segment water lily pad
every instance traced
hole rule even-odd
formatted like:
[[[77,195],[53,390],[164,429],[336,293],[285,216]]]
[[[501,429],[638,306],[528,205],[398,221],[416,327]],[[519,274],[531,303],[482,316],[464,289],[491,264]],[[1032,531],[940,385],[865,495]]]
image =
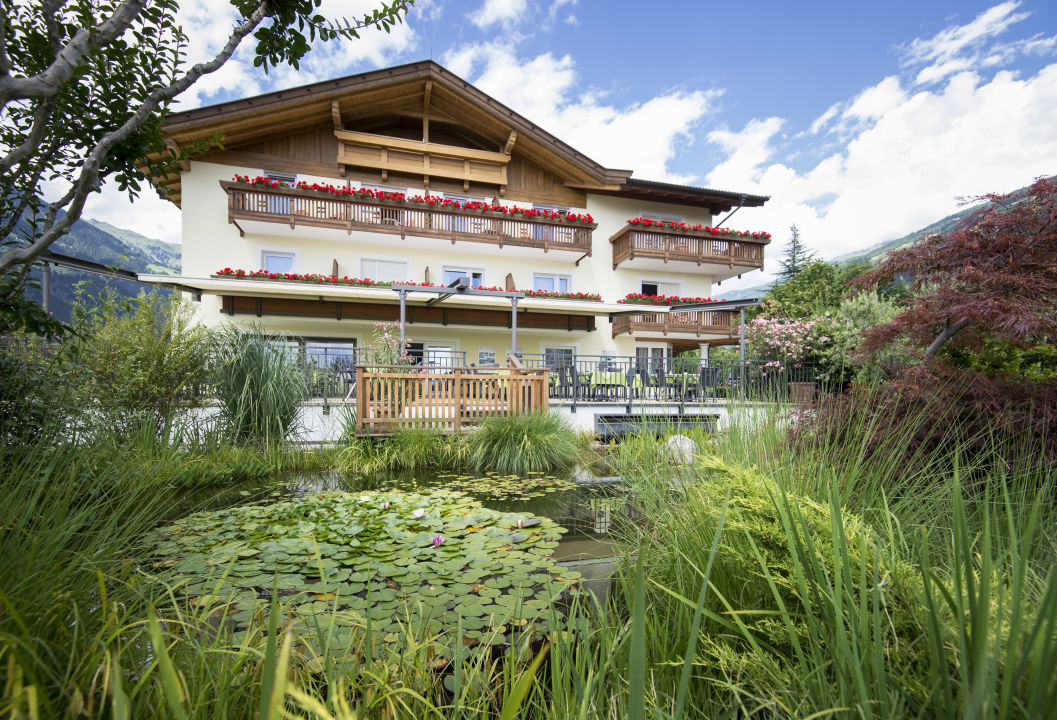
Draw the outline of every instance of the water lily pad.
[[[460,492],[445,489],[420,492],[323,493],[272,505],[249,505],[211,513],[196,514],[160,530],[155,538],[158,576],[171,583],[175,576],[186,583],[186,595],[194,602],[224,607],[225,598],[234,598],[233,619],[237,633],[262,612],[258,607],[276,591],[307,627],[323,621],[348,632],[369,622],[379,641],[354,647],[400,647],[409,632],[430,629],[445,657],[469,650],[466,640],[487,645],[508,643],[511,639],[486,628],[530,628],[545,615],[556,616],[552,603],[576,577],[552,559],[549,546],[565,531],[548,519],[490,510]],[[551,479],[506,477],[471,478],[453,477],[450,482],[486,481],[492,483],[555,482]],[[534,489],[515,486],[510,491],[523,494]],[[463,627],[462,638],[456,638],[460,616]],[[423,509],[422,517],[412,517],[415,508]]]

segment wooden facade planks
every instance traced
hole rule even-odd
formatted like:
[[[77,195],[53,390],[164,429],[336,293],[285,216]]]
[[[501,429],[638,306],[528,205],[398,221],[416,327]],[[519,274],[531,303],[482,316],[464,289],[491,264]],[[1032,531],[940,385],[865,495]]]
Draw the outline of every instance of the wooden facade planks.
[[[681,233],[670,230],[646,230],[628,225],[611,236],[614,270],[622,262],[639,257],[661,259],[666,263],[670,261],[695,262],[698,266],[705,263],[716,264],[725,264],[732,268],[736,266],[754,269],[763,267],[765,242],[727,238],[720,235]]]
[[[511,367],[490,369],[460,367],[420,372],[418,368],[403,366],[379,366],[361,365],[356,368],[355,426],[358,435],[386,435],[406,426],[458,432],[466,427],[476,426],[489,417],[548,411],[548,371],[544,369],[525,369],[511,359]]]
[[[334,301],[290,297],[286,298],[224,295],[222,301],[222,310],[230,315],[245,314],[261,316],[314,317],[342,320],[362,320],[376,322],[395,322],[399,320],[399,306],[394,292],[392,303]],[[511,324],[510,310],[501,310],[447,307],[430,307],[408,304],[407,325],[424,324],[478,326],[509,328]],[[521,309],[518,313],[518,327],[525,329],[541,329],[589,332],[596,328],[595,316],[545,312],[532,312]],[[246,281],[248,285],[254,281]]]

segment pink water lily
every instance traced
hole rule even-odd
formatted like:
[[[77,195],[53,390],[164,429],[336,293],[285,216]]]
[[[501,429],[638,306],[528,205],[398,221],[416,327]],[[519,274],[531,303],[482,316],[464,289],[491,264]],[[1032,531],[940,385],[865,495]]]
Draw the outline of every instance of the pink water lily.
[[[524,527],[524,520],[522,519],[518,519],[517,522],[517,528],[521,529],[522,528]]]
[[[383,510],[387,510],[391,507],[389,501],[386,501],[382,503],[382,508]]]
[[[439,547],[446,539],[442,536],[437,535],[432,538],[432,543],[434,547]]]

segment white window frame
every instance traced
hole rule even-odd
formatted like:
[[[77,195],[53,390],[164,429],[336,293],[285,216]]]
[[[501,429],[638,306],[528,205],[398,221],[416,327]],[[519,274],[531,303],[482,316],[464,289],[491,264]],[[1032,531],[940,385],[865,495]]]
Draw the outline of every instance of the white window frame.
[[[283,256],[287,256],[292,259],[291,274],[300,273],[300,252],[296,248],[264,246],[257,246],[257,256],[260,270],[267,270],[265,259],[265,255]]]
[[[448,284],[444,280],[444,276],[446,272],[460,272],[466,274],[470,279],[472,288],[472,273],[481,273],[481,287],[489,287],[487,269],[483,267],[462,265],[453,265],[445,264],[441,266],[441,284]]]
[[[294,186],[297,182],[299,177],[298,173],[273,170],[262,169],[261,174],[266,177]]]
[[[558,272],[548,271],[533,271],[531,276],[533,289],[535,289],[535,284],[537,276],[543,276],[551,278],[555,280],[555,285],[557,286],[557,281],[560,277],[568,280],[568,290],[565,292],[575,292],[574,278],[573,275]],[[558,289],[553,292],[560,292]]]
[[[679,215],[652,210],[648,211],[641,211],[639,217],[657,221],[662,221],[674,223],[684,223],[687,221],[685,215]]]
[[[678,287],[677,296],[683,296],[685,292],[685,282],[680,279],[666,279],[646,277],[640,277],[638,281],[639,289],[637,292],[642,293],[642,284],[647,283],[660,285],[667,284],[676,284]]]
[[[403,281],[407,282],[411,280],[411,265],[410,261],[407,257],[395,256],[386,256],[371,254],[357,254],[355,257],[356,268],[357,272],[354,277],[363,278],[363,261],[379,261],[386,262],[403,263],[405,267],[405,275]],[[378,279],[373,277],[371,279]]]

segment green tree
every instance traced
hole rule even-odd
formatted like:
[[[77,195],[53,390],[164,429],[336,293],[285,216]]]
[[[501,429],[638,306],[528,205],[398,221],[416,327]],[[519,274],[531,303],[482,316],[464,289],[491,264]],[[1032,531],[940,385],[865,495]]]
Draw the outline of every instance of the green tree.
[[[801,239],[799,229],[795,223],[790,228],[791,236],[790,241],[785,250],[784,256],[780,263],[781,269],[777,275],[784,280],[788,280],[794,277],[815,260],[815,253],[807,248]]]
[[[794,276],[773,286],[765,296],[760,312],[769,317],[804,319],[815,317],[836,309],[848,292],[850,280],[868,269],[869,265],[864,262],[845,264],[814,260],[806,265]]]
[[[211,143],[175,150],[167,147],[161,127],[172,102],[202,77],[221,68],[251,33],[256,41],[254,64],[266,72],[285,63],[296,68],[314,40],[354,39],[364,27],[387,30],[400,21],[414,0],[391,0],[354,22],[342,18],[328,19],[316,11],[321,0],[229,0],[240,16],[220,51],[209,60],[186,67],[185,52],[189,39],[177,19],[179,0],[124,0],[116,3],[93,0],[39,0],[35,2],[4,2],[0,23],[0,307],[8,325],[53,332],[66,331],[38,307],[23,302],[30,264],[79,219],[88,195],[110,180],[134,197],[145,184],[178,172],[180,162]],[[48,203],[43,195],[45,182],[62,188],[62,196]]]

